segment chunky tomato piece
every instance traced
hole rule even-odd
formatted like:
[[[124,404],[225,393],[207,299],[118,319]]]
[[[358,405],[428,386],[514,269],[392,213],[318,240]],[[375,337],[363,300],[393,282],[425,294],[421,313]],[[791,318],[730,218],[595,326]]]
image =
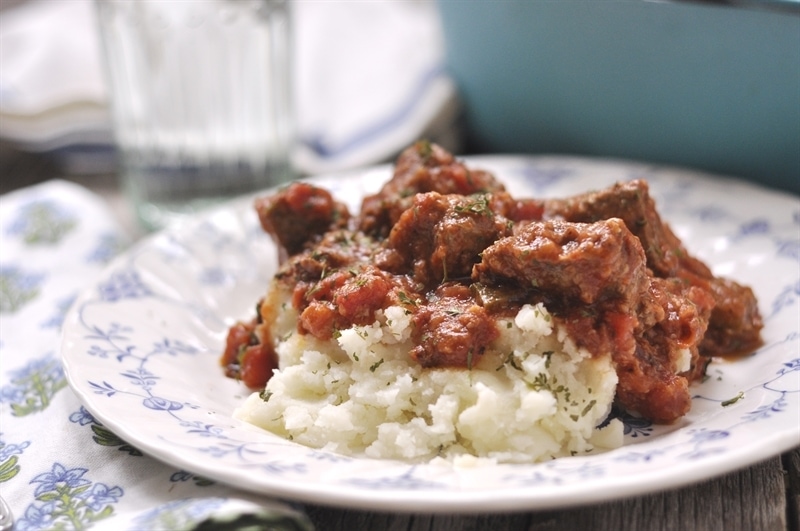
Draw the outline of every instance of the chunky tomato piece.
[[[245,349],[241,358],[240,371],[240,378],[243,383],[250,388],[263,388],[277,367],[277,358],[271,346],[260,344],[258,345],[250,346]]]
[[[250,388],[263,388],[277,367],[277,357],[268,338],[260,337],[256,330],[257,322],[255,319],[249,323],[238,322],[230,328],[226,340],[226,346],[219,363],[225,368],[225,375],[231,378],[239,379]],[[266,333],[258,329],[262,333]]]

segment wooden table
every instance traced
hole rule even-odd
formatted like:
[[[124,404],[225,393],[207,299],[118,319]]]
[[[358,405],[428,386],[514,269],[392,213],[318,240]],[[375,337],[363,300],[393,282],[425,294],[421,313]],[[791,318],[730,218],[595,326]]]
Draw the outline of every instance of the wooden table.
[[[745,469],[684,488],[613,502],[552,511],[470,515],[446,514],[394,514],[306,505],[306,511],[319,531],[352,531],[356,530],[395,531],[444,531],[457,530],[492,531],[657,530],[691,531],[695,530],[744,531],[800,531],[800,440],[799,445],[793,450]],[[63,175],[57,162],[45,157],[22,152],[5,143],[0,143],[0,193]],[[114,175],[72,175],[68,178],[93,190],[108,199],[123,225],[135,235],[136,229],[131,213],[120,196]]]
[[[800,448],[749,468],[689,487],[615,502],[555,511],[519,513],[515,514],[455,515],[388,514],[308,506],[307,511],[320,531],[349,530],[426,531],[562,531],[590,530],[705,531],[754,531],[779,530],[798,531],[800,525]]]

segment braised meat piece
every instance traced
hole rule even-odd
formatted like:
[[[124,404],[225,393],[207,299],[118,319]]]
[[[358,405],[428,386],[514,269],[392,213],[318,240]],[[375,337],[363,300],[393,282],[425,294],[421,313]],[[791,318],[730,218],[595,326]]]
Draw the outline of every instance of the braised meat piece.
[[[647,256],[648,267],[652,269],[655,275],[664,278],[673,277],[690,278],[694,276],[706,279],[713,276],[705,264],[691,256],[667,224],[662,221],[656,209],[655,204],[649,193],[649,187],[646,181],[635,180],[630,182],[618,183],[609,188],[562,199],[545,199],[544,216],[548,218],[560,218],[568,221],[589,223],[614,217],[622,219],[628,228],[641,242]]]
[[[262,227],[273,239],[279,249],[281,262],[290,256],[299,252],[317,237],[332,229],[345,227],[350,216],[346,206],[334,200],[328,191],[303,182],[295,182],[273,195],[258,198],[255,203],[255,209]]]
[[[386,237],[402,213],[412,204],[415,195],[419,193],[436,192],[443,194],[455,194],[468,195],[479,193],[503,191],[504,187],[490,173],[480,170],[468,168],[440,146],[424,141],[419,141],[407,149],[398,157],[392,179],[386,183],[378,193],[364,198],[359,218],[359,229],[373,236]]]
[[[619,183],[607,189],[563,199],[549,199],[545,201],[544,218],[559,218],[576,222],[591,222],[614,217],[621,218],[633,234],[639,238],[647,256],[647,265],[655,275],[664,278],[679,278],[711,292],[715,302],[710,319],[708,331],[701,345],[701,353],[708,356],[732,354],[754,349],[761,344],[760,332],[764,325],[757,306],[757,300],[751,289],[732,281],[715,277],[705,264],[691,255],[666,223],[661,220],[649,191],[648,183],[640,179],[625,183]]]
[[[639,319],[643,337],[648,343],[658,346],[659,350],[667,354],[671,364],[683,375],[691,381],[701,379],[711,358],[699,356],[699,347],[706,332],[714,302],[713,298],[708,291],[685,283],[678,279],[663,279],[652,276],[649,291],[649,298],[644,298],[637,315]],[[685,357],[688,350],[689,357]]]
[[[487,193],[468,196],[458,195],[442,195],[436,192],[416,194],[410,206],[398,219],[385,242],[385,249],[377,258],[377,263],[397,274],[409,273],[420,285],[432,287],[449,279],[469,278],[474,264],[480,260],[480,253],[499,238],[511,234],[511,225],[503,216],[494,213],[491,207],[491,198]]]
[[[372,255],[380,248],[380,243],[362,234],[345,229],[338,229],[326,233],[318,238],[313,246],[300,252],[293,254],[281,267],[276,275],[277,279],[289,286],[293,286],[298,283],[314,283],[329,276],[335,270],[348,268],[361,263],[367,263],[372,259]]]
[[[577,346],[585,348],[595,355],[611,354],[617,367],[619,403],[627,409],[636,411],[655,421],[670,422],[685,414],[690,408],[689,379],[702,375],[704,367],[697,368],[697,345],[705,331],[711,303],[703,290],[689,291],[681,283],[654,278],[646,266],[645,252],[640,242],[618,218],[613,218],[588,224],[554,220],[527,223],[512,236],[499,240],[482,253],[482,261],[473,268],[473,279],[482,285],[507,285],[514,292],[525,292],[528,302],[543,302],[559,322],[566,326]]]
[[[713,301],[705,290],[690,286],[685,286],[681,281],[652,277],[647,295],[641,298],[637,317],[638,323],[633,330],[634,349],[617,348],[612,354],[618,375],[617,402],[624,407],[656,422],[670,423],[688,412],[691,406],[690,383],[703,377],[710,358],[698,356],[698,346],[706,329]],[[579,332],[572,327],[573,333]]]
[[[746,354],[753,351],[761,345],[761,331],[763,327],[763,320],[758,308],[758,304],[755,294],[749,286],[744,286],[734,281],[723,278],[714,277],[707,280],[706,288],[712,293],[715,304],[712,312],[708,329],[701,344],[701,354],[709,356],[725,356]],[[698,281],[695,285],[704,286],[702,281]]]
[[[511,278],[518,287],[539,295],[550,310],[589,305],[613,305],[625,313],[635,306],[637,298],[647,285],[647,278],[644,253],[639,242],[619,219],[612,219],[590,224],[571,223],[558,220],[525,224],[513,237],[501,239],[483,251],[481,261],[474,269],[473,278],[485,284],[505,283]]]
[[[492,341],[499,336],[495,319],[484,308],[477,304],[468,286],[453,282],[446,282],[436,288],[428,298],[427,304],[422,305],[414,314],[412,336],[416,345],[409,354],[423,367],[457,367],[472,368]]]

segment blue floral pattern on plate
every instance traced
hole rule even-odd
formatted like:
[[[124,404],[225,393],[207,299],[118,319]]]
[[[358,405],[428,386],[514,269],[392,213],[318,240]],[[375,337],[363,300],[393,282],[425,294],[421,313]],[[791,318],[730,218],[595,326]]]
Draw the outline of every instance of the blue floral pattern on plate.
[[[94,418],[127,442],[146,453],[201,476],[265,494],[310,501],[400,511],[470,511],[545,508],[591,502],[679,486],[748,465],[795,446],[800,440],[800,288],[800,202],[795,198],[736,181],[681,170],[630,163],[561,157],[474,157],[469,163],[494,171],[512,193],[522,196],[555,196],[572,194],[635,178],[647,178],[660,212],[693,253],[707,262],[716,273],[755,287],[765,319],[764,345],[755,356],[711,363],[706,381],[696,385],[692,412],[672,426],[660,426],[622,415],[626,434],[624,447],[603,454],[565,458],[534,465],[482,465],[458,468],[440,463],[406,463],[345,457],[303,447],[232,419],[231,414],[249,392],[237,382],[224,378],[218,363],[228,325],[248,315],[276,268],[276,251],[258,226],[250,198],[243,198],[148,239],[112,263],[93,288],[82,295],[65,319],[62,351],[68,380]],[[390,167],[382,166],[357,173],[317,178],[318,182],[355,209],[363,195],[374,192],[389,177]]]

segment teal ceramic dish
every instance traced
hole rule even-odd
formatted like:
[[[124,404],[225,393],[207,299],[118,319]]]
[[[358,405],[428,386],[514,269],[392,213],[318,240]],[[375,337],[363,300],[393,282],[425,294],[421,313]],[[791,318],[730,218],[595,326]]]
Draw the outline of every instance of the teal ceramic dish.
[[[740,177],[800,194],[800,2],[787,0],[736,2],[735,6],[720,3],[586,0],[493,2],[438,0],[445,38],[448,66],[463,96],[469,152],[562,153],[635,159],[649,162],[680,165]]]

